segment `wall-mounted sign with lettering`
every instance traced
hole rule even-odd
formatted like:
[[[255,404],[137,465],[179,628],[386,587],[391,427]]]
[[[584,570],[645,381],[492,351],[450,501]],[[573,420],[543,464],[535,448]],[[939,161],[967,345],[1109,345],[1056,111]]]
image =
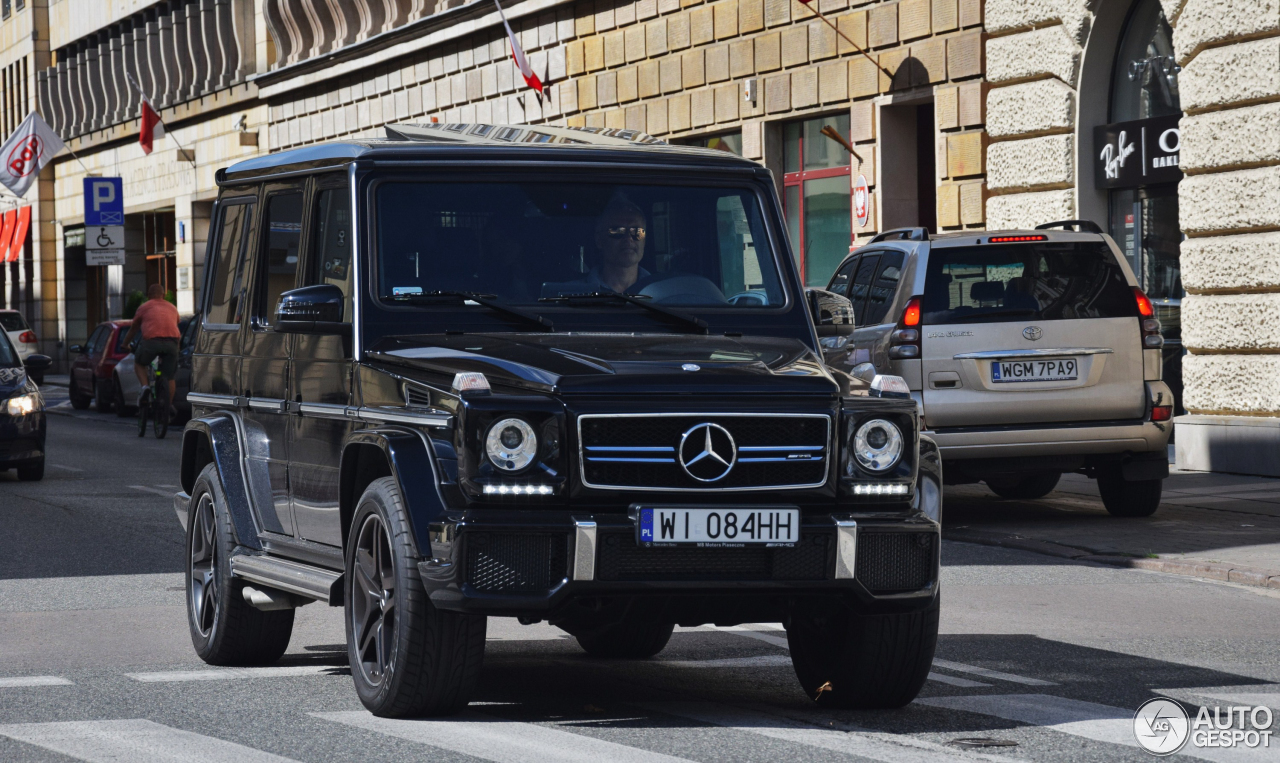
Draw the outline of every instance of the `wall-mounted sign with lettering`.
[[[1097,126],[1094,134],[1095,184],[1099,189],[1126,188],[1177,182],[1183,177],[1179,165],[1180,137],[1178,125],[1180,117],[1175,115]]]

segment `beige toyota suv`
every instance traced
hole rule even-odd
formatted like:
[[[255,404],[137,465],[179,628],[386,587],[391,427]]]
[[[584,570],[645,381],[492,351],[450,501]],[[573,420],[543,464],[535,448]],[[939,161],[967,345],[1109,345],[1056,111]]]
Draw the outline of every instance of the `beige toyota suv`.
[[[1113,516],[1149,516],[1157,510],[1165,476],[1174,399],[1162,376],[1160,325],[1116,243],[1090,221],[1063,221],[1028,231],[994,231],[933,235],[920,228],[887,231],[851,253],[838,268],[828,289],[851,299],[858,328],[848,340],[829,341],[824,348],[829,363],[860,377],[880,372],[905,378],[922,413],[921,426],[941,447],[948,485],[984,481],[997,495],[1030,500],[1051,492],[1063,473],[1076,472],[1096,478],[1105,507]]]

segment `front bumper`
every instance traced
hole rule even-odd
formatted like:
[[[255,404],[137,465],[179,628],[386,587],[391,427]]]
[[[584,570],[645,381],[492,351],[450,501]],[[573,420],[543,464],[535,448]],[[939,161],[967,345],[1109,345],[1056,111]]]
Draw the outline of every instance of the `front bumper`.
[[[22,466],[42,460],[45,456],[46,426],[46,415],[42,410],[20,417],[12,417],[0,410],[0,467],[7,468]]]
[[[841,597],[850,608],[865,612],[913,611],[927,606],[936,594],[940,551],[939,525],[924,516],[845,515],[804,517],[799,544],[790,548],[643,548],[637,545],[633,519],[619,514],[584,515],[530,510],[494,516],[466,516],[431,525],[432,555],[417,566],[432,603],[441,609],[479,614],[534,617],[553,620],[576,607],[598,607],[611,599],[645,597],[661,600],[667,619],[684,624],[780,620],[799,599]]]

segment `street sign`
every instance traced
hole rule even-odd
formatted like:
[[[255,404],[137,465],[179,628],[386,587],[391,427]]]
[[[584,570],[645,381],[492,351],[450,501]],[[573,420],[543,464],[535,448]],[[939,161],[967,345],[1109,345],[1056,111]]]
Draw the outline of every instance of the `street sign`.
[[[84,194],[86,266],[125,265],[124,228],[124,207],[122,177],[89,177],[84,179]]]
[[[871,200],[869,187],[865,176],[859,175],[853,188],[853,211],[859,228],[865,228],[869,221]]]
[[[113,265],[125,265],[124,228],[123,224],[115,226],[96,226],[87,228],[85,238],[86,265],[90,266]]]
[[[102,226],[124,226],[123,178],[115,177],[90,177],[84,179],[84,194],[85,224],[87,228]]]

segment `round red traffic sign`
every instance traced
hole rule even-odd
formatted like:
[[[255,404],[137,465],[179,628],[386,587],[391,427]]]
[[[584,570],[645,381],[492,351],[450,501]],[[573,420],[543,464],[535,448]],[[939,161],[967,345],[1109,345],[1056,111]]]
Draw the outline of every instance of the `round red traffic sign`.
[[[859,227],[864,229],[869,222],[870,210],[870,191],[865,176],[859,174],[853,189],[853,211]]]

